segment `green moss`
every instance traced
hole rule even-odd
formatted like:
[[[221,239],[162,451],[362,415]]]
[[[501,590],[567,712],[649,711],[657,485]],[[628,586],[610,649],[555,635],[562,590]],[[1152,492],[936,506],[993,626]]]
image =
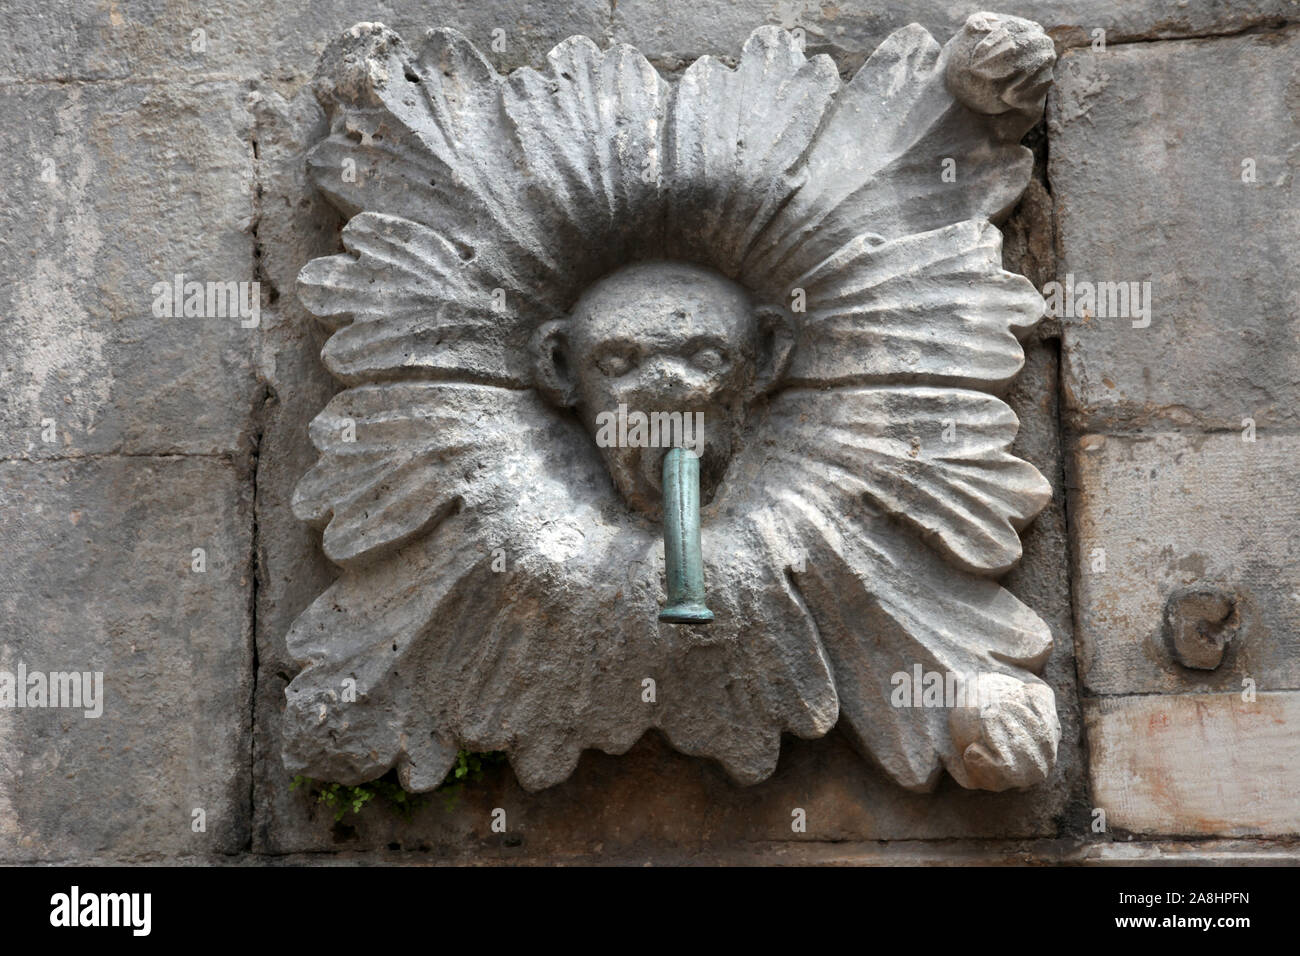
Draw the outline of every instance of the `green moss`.
[[[406,820],[429,802],[429,794],[413,794],[403,789],[396,779],[396,771],[391,771],[382,778],[356,785],[317,781],[301,775],[293,777],[290,791],[302,790],[316,795],[317,801],[333,811],[335,822],[341,822],[348,813],[356,815],[369,805],[381,805]],[[486,770],[506,763],[506,753],[498,751],[479,753],[461,750],[443,782],[432,792],[439,794],[447,811],[454,809],[466,784],[480,782]]]

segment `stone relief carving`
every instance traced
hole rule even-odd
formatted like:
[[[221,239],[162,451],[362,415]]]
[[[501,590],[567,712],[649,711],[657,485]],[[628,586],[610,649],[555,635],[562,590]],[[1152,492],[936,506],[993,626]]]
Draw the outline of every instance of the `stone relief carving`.
[[[930,790],[945,768],[962,786],[996,790],[1034,785],[1051,773],[1060,732],[1051,689],[1035,676],[1052,646],[1048,625],[995,581],[1021,557],[1019,531],[1050,499],[1047,480],[1008,451],[1019,422],[997,395],[1024,363],[1019,338],[1042,316],[1044,300],[1026,279],[1002,270],[999,221],[1026,187],[1033,160],[1018,141],[1040,115],[1054,60],[1053,44],[1034,23],[979,13],[943,48],[919,25],[894,32],[847,83],[826,56],[806,58],[788,33],[772,27],[753,32],[734,68],[703,56],[670,85],[635,49],[571,37],[552,50],[546,68],[499,75],[460,33],[436,29],[414,50],[381,24],[359,24],[325,51],[315,85],[332,127],[309,157],[314,181],[347,217],[342,254],[312,261],[300,273],[300,299],[333,330],[322,359],[345,386],[310,426],[321,457],[296,490],[295,513],[323,527],[323,547],[342,575],[292,626],[287,646],[303,668],[287,689],[284,761],[295,772],[355,784],[397,766],[403,786],[419,792],[439,785],[459,748],[507,751],[520,783],[533,790],[565,780],[587,747],[620,754],[653,727],[684,753],[715,758],[738,783],[756,783],[774,772],[783,732],[814,739],[839,722],[857,748],[906,789]],[[704,424],[703,441],[681,452],[605,433],[619,411]],[[922,706],[921,688],[900,692],[899,675],[959,675],[967,695],[962,706]]]

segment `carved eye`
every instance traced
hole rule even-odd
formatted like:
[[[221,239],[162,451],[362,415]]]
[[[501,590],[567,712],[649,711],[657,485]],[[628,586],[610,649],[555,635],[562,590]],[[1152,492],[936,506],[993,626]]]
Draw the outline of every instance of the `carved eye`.
[[[619,353],[609,353],[597,359],[596,364],[600,371],[607,377],[617,377],[626,374],[634,366],[631,358],[625,354]]]
[[[692,364],[705,371],[715,371],[723,367],[726,363],[726,357],[720,349],[712,347],[707,347],[697,350],[691,357]]]

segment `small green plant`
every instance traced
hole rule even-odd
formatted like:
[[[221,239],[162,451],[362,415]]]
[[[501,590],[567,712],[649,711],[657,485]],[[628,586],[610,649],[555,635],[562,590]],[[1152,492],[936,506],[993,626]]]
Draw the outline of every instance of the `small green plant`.
[[[341,822],[349,812],[356,815],[379,797],[383,804],[406,820],[410,819],[414,812],[428,803],[427,795],[413,794],[403,789],[396,779],[396,771],[391,771],[382,778],[356,785],[324,782],[300,775],[294,777],[290,786],[291,791],[303,790],[316,793],[317,802],[333,810],[335,822]],[[445,810],[450,811],[455,807],[466,783],[480,781],[487,769],[500,765],[506,761],[506,753],[498,751],[480,753],[460,750],[452,767],[444,780],[434,792],[442,796]]]
[[[454,809],[467,782],[476,783],[480,781],[487,769],[504,764],[507,759],[506,754],[501,751],[478,753],[460,750],[450,771],[436,792],[442,796],[445,810],[450,813]]]

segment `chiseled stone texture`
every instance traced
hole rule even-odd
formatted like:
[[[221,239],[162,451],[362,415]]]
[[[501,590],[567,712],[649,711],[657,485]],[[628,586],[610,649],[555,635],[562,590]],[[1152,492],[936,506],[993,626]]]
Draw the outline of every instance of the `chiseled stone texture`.
[[[290,778],[284,769],[280,751],[280,724],[285,702],[284,689],[295,670],[284,647],[284,636],[295,617],[334,579],[338,570],[320,553],[320,535],[293,516],[290,500],[293,488],[317,457],[308,436],[307,423],[338,389],[318,357],[327,334],[299,304],[292,290],[298,272],[308,260],[336,249],[339,217],[307,182],[305,152],[326,131],[325,117],[310,90],[304,87],[291,102],[271,91],[253,93],[249,99],[259,136],[258,178],[263,188],[259,235],[264,241],[263,272],[276,289],[288,290],[265,315],[257,366],[269,390],[263,411],[257,475],[258,573],[257,609],[258,675],[254,724],[253,850],[273,853],[285,846],[316,850],[333,846],[327,829],[321,831],[323,842],[297,838],[303,799],[289,792]]]
[[[1073,455],[1078,487],[1072,506],[1075,555],[1078,672],[1086,692],[1106,695],[1241,690],[1243,678],[1252,678],[1260,690],[1300,689],[1300,565],[1296,529],[1300,522],[1300,497],[1294,479],[1300,440],[1293,432],[1274,436],[1262,431],[1249,443],[1238,431],[1203,434],[1162,433],[1140,437],[1085,435],[1076,442]],[[1205,632],[1232,631],[1222,662],[1213,670],[1189,669],[1176,661],[1165,612],[1169,600],[1193,590],[1222,592],[1233,606],[1221,621],[1217,602],[1204,602]]]
[[[1092,793],[1097,807],[1105,810],[1108,829],[1144,835],[1282,836],[1300,834],[1300,739],[1294,731],[1300,718],[1300,692],[1260,693],[1255,700],[1243,700],[1241,693],[1166,695],[1103,698],[1086,702]]]
[[[1110,42],[1235,32],[1296,17],[1298,0],[1015,0],[991,4],[976,0],[889,0],[868,4],[853,0],[835,3],[806,0],[577,0],[443,0],[434,4],[417,0],[226,0],[218,5],[198,5],[171,0],[123,0],[112,4],[67,0],[10,0],[6,7],[7,42],[0,46],[0,78],[85,80],[233,75],[289,85],[288,96],[308,79],[326,42],[362,19],[383,22],[412,41],[434,25],[452,25],[470,37],[500,70],[540,62],[553,45],[573,33],[638,46],[657,64],[670,69],[704,54],[723,55],[737,48],[757,25],[770,24],[804,29],[810,52],[829,52],[845,68],[853,68],[893,30],[916,21],[939,37],[952,35],[972,12],[992,10],[1038,21],[1059,44],[1088,44],[1094,29],[1105,29]],[[495,29],[503,31],[505,49],[491,49]]]
[[[1094,29],[1105,29],[1108,42],[1233,32],[1259,25],[1274,24],[1297,15],[1297,0],[1120,0],[1011,0],[999,3],[976,0],[886,0],[882,2],[799,0],[763,0],[753,3],[730,0],[620,0],[613,4],[612,27],[614,39],[638,46],[651,60],[666,67],[683,66],[702,54],[716,54],[736,48],[756,25],[764,22],[803,30],[809,52],[828,52],[844,67],[852,69],[893,30],[916,21],[938,37],[955,34],[970,14],[988,10],[1037,21],[1059,45],[1090,44]]]
[[[1288,533],[1300,520],[1289,476],[1296,400],[1296,32],[1124,46],[1123,41],[1224,34],[1297,18],[1297,0],[831,3],[772,0],[504,0],[500,2],[233,0],[205,8],[172,0],[9,0],[0,50],[0,103],[12,132],[4,154],[11,174],[0,226],[0,458],[88,456],[76,461],[0,461],[0,599],[9,633],[0,639],[0,669],[102,668],[109,702],[99,721],[64,711],[0,711],[0,860],[169,859],[242,850],[307,854],[305,861],[404,859],[653,861],[918,859],[928,862],[1057,859],[1065,838],[1083,837],[1076,860],[1295,860],[1294,848],[1214,836],[1296,833],[1294,726],[1298,649],[1300,586]],[[1055,342],[1026,341],[1027,366],[1006,397],[1022,423],[1013,451],[1051,479],[1055,499],[1023,533],[1024,561],[1003,583],[1050,625],[1055,644],[1042,676],[1054,690],[1063,732],[1054,776],[1029,793],[967,792],[946,778],[934,794],[909,794],[863,763],[838,729],[819,741],[786,739],[777,773],[759,786],[736,788],[716,763],[677,754],[653,732],[619,758],[589,750],[568,782],[530,795],[499,767],[445,811],[438,795],[407,824],[376,806],[339,824],[289,785],[279,749],[285,686],[295,670],[283,644],[288,625],[338,573],[288,504],[293,487],[315,459],[306,425],[337,388],[318,358],[325,336],[297,302],[292,284],[305,261],[337,251],[338,216],[306,185],[303,152],[322,136],[323,116],[305,85],[325,45],[358,20],[382,20],[413,42],[434,25],[463,30],[498,70],[541,64],[552,45],[573,33],[637,45],[669,75],[704,53],[732,62],[746,36],[762,22],[803,28],[809,53],[828,52],[847,76],[890,31],[916,20],[944,40],[977,8],[1034,18],[1065,48],[1053,109],[1051,194],[1035,180],[1005,231],[1006,266],[1041,286],[1059,269],[1083,279],[1153,279],[1157,298],[1151,329],[1108,320],[1066,323],[1066,410],[1084,437],[1070,448],[1072,543],[1067,540],[1059,448]],[[1238,627],[1218,669],[1191,671],[1172,662],[1162,623],[1169,596],[1203,586],[1241,596]],[[149,285],[180,270],[190,278],[252,279],[258,263],[266,297],[258,332],[229,321],[153,320]],[[257,697],[250,720],[253,479],[237,462],[257,434]],[[1087,832],[1093,802],[1106,809],[1111,831],[1210,837],[1206,842],[1110,843]],[[1082,688],[1100,697],[1077,700],[1067,554],[1073,548]],[[1086,434],[1172,424],[1224,430],[1137,439]],[[209,542],[206,574],[190,572],[190,541]],[[1108,572],[1089,576],[1090,540],[1107,549]],[[1254,708],[1238,696],[1245,675],[1264,691]],[[56,418],[58,445],[39,441],[43,417]],[[1086,50],[1094,28],[1107,30],[1108,53]],[[1240,442],[1244,416],[1257,418],[1258,443]],[[207,809],[208,833],[190,832],[193,807]],[[507,834],[488,829],[495,807],[508,810]],[[1244,157],[1256,159],[1258,183],[1240,182]],[[792,809],[807,811],[807,833],[791,832]],[[206,51],[192,50],[194,28],[205,29]],[[172,452],[201,457],[118,458]],[[40,179],[51,158],[57,182]]]
[[[608,0],[443,0],[434,4],[417,0],[224,0],[219,4],[196,4],[174,0],[123,0],[113,3],[88,3],[83,0],[8,0],[5,23],[12,31],[0,50],[0,78],[93,80],[155,77],[178,78],[221,74],[301,85],[309,78],[326,43],[359,21],[381,21],[415,39],[432,26],[450,24],[468,34],[502,69],[540,61],[554,44],[575,32],[602,40],[609,26]],[[494,37],[504,49],[490,50]]]
[[[108,457],[77,461],[0,463],[0,614],[6,626],[0,645],[0,670],[103,672],[103,716],[87,719],[79,709],[0,709],[0,860],[148,859],[237,852],[248,840],[250,701],[252,682],[250,495],[248,482],[229,461],[210,457]],[[192,832],[192,812],[198,807],[206,812],[206,832]],[[193,548],[206,549],[206,572],[193,572]]]
[[[233,83],[204,82],[186,86],[143,84],[24,84],[0,86],[0,110],[8,129],[3,155],[11,180],[0,214],[0,309],[6,327],[0,351],[0,457],[49,458],[88,454],[231,453],[243,450],[258,386],[251,368],[257,329],[241,327],[241,318],[157,318],[153,284],[172,281],[177,273],[196,281],[249,282],[254,280],[252,148],[243,92]],[[46,441],[42,422],[53,420],[53,442]]]
[[[1296,181],[1300,149],[1300,31],[1290,30],[1232,38],[1110,47],[1106,52],[1070,51],[1063,55],[1049,102],[1050,180],[1056,205],[1059,281],[1151,283],[1151,321],[1090,315],[1063,318],[1067,409],[1080,431],[1179,426],[1240,429],[1247,417],[1259,425],[1296,424],[1300,401],[1300,306],[1294,284],[1300,269],[1300,201]],[[1253,162],[1256,182],[1242,182],[1247,161]]]

